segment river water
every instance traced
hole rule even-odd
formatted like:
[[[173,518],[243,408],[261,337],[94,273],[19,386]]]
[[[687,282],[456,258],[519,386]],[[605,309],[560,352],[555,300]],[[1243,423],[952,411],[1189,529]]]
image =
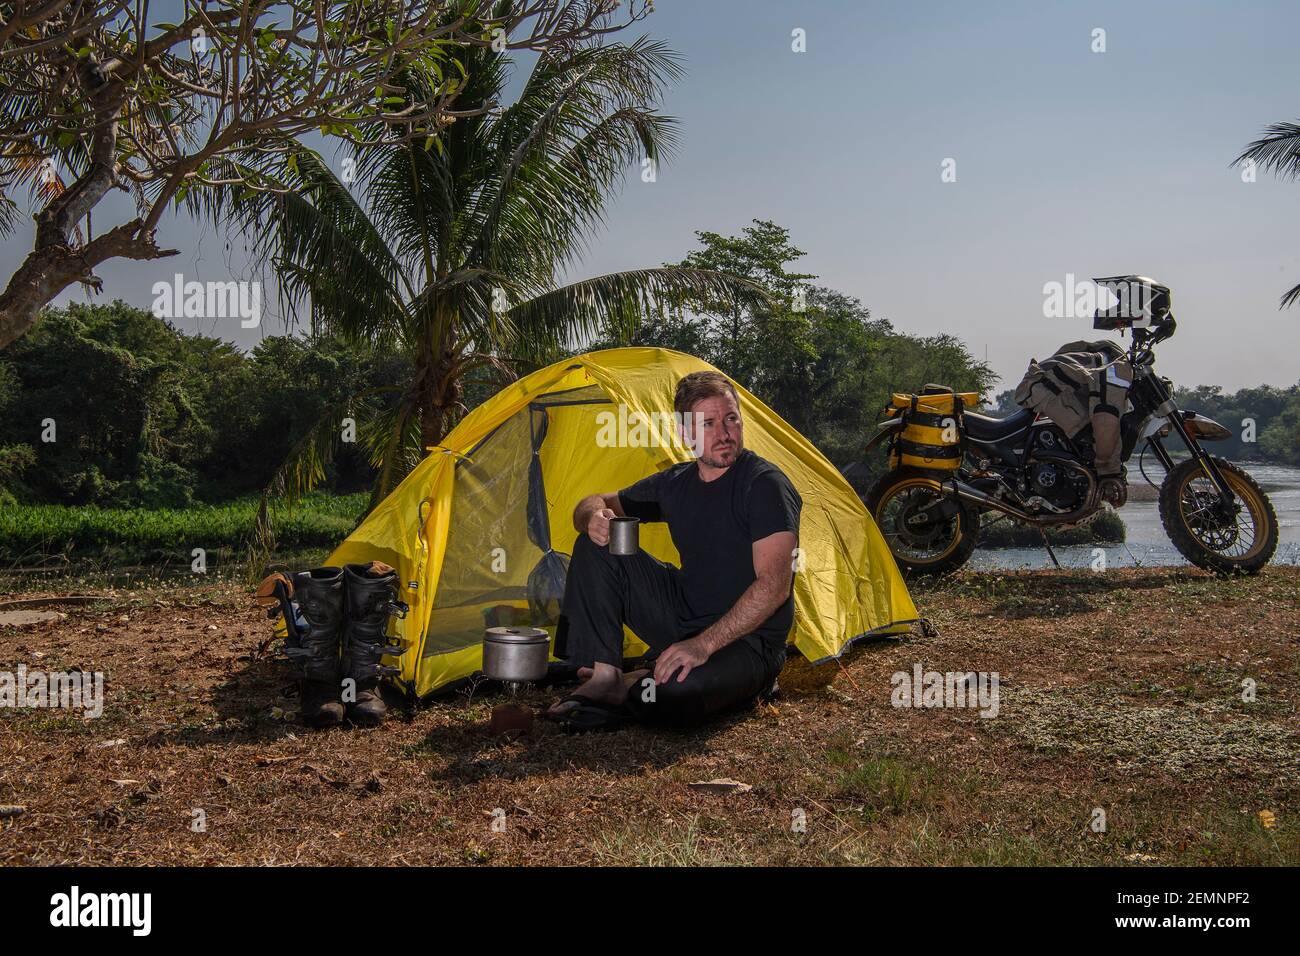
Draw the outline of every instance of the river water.
[[[1165,533],[1159,516],[1157,501],[1130,501],[1118,512],[1127,529],[1127,541],[1117,545],[1092,544],[1054,547],[1057,557],[1063,567],[1083,568],[1092,566],[1095,548],[1105,551],[1107,567],[1187,565],[1186,560],[1175,549]],[[1300,564],[1300,469],[1288,466],[1245,464],[1244,468],[1254,477],[1271,500],[1278,516],[1280,528],[1279,544],[1273,560],[1273,564]],[[967,566],[972,569],[1033,569],[1053,566],[1045,548],[981,548],[975,552]],[[1145,466],[1147,475],[1158,485],[1164,478],[1163,468],[1148,455]],[[1130,487],[1146,484],[1133,461],[1129,462]]]

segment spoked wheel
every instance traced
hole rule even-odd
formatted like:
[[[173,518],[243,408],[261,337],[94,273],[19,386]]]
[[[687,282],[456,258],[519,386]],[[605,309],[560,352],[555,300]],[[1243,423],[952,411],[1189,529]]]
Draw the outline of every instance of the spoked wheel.
[[[1278,541],[1278,522],[1271,502],[1249,474],[1229,462],[1215,458],[1215,463],[1236,497],[1236,502],[1225,505],[1213,481],[1195,458],[1184,462],[1170,471],[1161,486],[1159,504],[1163,526],[1177,549],[1194,565],[1219,574],[1256,573],[1273,557]]]
[[[921,574],[941,574],[956,570],[968,560],[976,545],[978,536],[978,517],[963,501],[943,495],[939,490],[939,480],[929,473],[915,469],[900,468],[888,473],[874,484],[864,499],[900,568],[905,572]]]

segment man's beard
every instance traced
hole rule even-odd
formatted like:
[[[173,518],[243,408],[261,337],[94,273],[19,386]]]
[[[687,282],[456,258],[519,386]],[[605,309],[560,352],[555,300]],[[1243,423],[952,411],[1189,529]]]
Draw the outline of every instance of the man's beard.
[[[703,464],[711,468],[720,469],[726,469],[736,462],[742,450],[741,446],[737,445],[732,445],[722,451],[723,454],[730,452],[731,456],[730,460],[725,462],[705,455],[700,455],[698,460]]]

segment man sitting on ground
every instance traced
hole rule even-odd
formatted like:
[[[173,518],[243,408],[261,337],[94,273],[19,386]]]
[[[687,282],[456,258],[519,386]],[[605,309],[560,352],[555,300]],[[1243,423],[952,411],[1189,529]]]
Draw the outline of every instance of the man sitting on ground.
[[[689,373],[677,385],[674,403],[685,441],[698,458],[653,474],[618,492],[587,496],[575,507],[574,522],[578,534],[568,572],[558,646],[588,680],[548,712],[559,720],[631,710],[639,719],[687,724],[752,700],[772,685],[784,662],[786,641],[793,624],[792,574],[802,500],[783,471],[745,448],[737,391],[721,372]],[[682,562],[680,569],[642,551],[625,557],[609,553],[610,518],[632,516],[643,522],[666,522]],[[627,624],[657,657],[653,670],[623,674],[623,625]]]

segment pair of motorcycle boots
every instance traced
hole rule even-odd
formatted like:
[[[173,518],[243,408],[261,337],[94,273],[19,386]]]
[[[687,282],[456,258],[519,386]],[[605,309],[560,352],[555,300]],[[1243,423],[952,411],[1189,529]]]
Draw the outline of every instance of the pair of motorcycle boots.
[[[286,646],[286,654],[300,665],[302,676],[300,706],[303,720],[315,729],[336,726],[347,720],[357,726],[377,726],[384,720],[387,708],[378,690],[381,678],[398,675],[400,669],[381,664],[382,657],[400,655],[405,649],[399,644],[389,646],[386,632],[390,615],[404,616],[407,607],[397,600],[397,572],[385,566],[348,564],[342,568],[322,567],[293,574],[293,596],[306,626]]]

